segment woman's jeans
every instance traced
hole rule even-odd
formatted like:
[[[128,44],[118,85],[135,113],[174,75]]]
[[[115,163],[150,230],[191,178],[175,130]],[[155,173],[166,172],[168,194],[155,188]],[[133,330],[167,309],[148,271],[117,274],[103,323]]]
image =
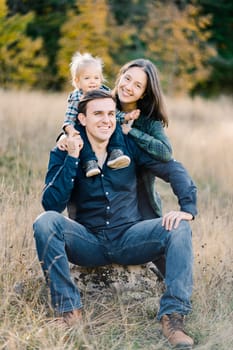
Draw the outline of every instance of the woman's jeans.
[[[162,218],[142,221],[132,226],[120,237],[112,241],[107,236],[104,230],[95,235],[89,231],[82,225],[54,211],[47,211],[39,216],[34,223],[34,234],[38,256],[51,292],[52,304],[56,311],[61,313],[82,307],[79,291],[70,274],[69,262],[82,266],[91,267],[108,265],[114,263],[124,265],[134,265],[143,264],[154,260],[162,254],[166,255],[166,274],[165,278],[166,290],[161,299],[158,320],[162,315],[176,312],[185,315],[191,311],[190,299],[192,291],[192,272],[193,258],[191,230],[188,221],[181,221],[178,228],[168,231],[162,226]]]

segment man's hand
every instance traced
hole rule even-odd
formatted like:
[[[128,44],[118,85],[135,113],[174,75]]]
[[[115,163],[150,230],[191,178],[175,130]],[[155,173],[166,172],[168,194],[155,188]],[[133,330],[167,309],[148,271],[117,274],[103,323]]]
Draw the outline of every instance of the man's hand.
[[[57,142],[57,147],[62,151],[67,151],[67,141],[68,137],[74,137],[79,135],[80,134],[76,129],[72,127],[72,128],[69,132],[69,134],[67,133],[60,136],[58,141]]]
[[[78,158],[81,150],[83,146],[83,141],[80,135],[79,134],[75,134],[75,135],[67,137],[67,151],[69,155],[73,157]]]
[[[181,220],[184,220],[191,221],[193,218],[192,214],[186,212],[180,211],[171,211],[163,216],[162,221],[162,226],[163,226],[168,230],[176,229],[178,226]]]

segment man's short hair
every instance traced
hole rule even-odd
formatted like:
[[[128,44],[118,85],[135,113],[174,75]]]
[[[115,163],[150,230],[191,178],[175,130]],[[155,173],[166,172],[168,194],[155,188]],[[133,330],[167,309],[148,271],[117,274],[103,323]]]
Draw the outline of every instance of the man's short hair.
[[[92,90],[84,94],[83,98],[80,101],[78,107],[78,112],[81,113],[86,114],[87,103],[93,100],[99,99],[103,99],[110,98],[116,103],[116,101],[115,97],[112,96],[111,92],[99,89],[97,90]]]

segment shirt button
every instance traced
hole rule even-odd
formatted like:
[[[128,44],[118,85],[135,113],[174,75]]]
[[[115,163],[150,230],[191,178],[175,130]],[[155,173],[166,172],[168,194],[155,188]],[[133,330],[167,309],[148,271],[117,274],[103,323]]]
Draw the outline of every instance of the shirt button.
[[[78,165],[78,162],[75,162],[75,165]]]
[[[110,193],[108,191],[104,194],[108,195]]]
[[[72,177],[71,181],[74,182],[74,179]]]
[[[106,221],[106,225],[109,225],[109,221]]]
[[[107,206],[106,209],[109,210],[110,210],[110,206]]]
[[[101,174],[101,177],[104,177],[104,174]]]

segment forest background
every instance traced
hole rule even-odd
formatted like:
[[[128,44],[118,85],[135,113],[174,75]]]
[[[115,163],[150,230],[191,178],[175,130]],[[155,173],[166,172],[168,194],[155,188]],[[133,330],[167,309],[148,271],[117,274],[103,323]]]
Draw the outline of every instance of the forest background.
[[[69,71],[69,63],[74,52],[78,50],[82,52],[88,51],[102,58],[105,64],[105,75],[111,88],[120,66],[131,59],[142,57],[151,59],[159,69],[162,83],[165,93],[170,95],[191,94],[200,94],[207,96],[232,93],[233,85],[233,42],[232,38],[233,22],[233,2],[226,0],[179,0],[175,1],[139,0],[45,0],[39,1],[29,0],[0,0],[0,88],[23,88],[58,91],[70,88]]]

